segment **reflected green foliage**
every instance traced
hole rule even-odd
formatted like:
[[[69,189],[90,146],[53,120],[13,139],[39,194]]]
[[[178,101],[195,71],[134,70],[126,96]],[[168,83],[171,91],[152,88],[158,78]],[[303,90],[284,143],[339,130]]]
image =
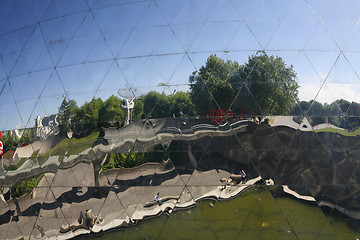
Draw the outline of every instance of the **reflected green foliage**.
[[[38,159],[39,165],[42,165],[49,157],[50,156],[55,156],[59,155],[60,157],[78,154],[83,151],[93,146],[99,136],[99,131],[95,131],[88,135],[88,136],[77,139],[78,138],[71,138],[73,139],[66,138],[62,140],[54,146],[51,150],[46,153],[38,155]]]
[[[192,102],[190,93],[186,92],[183,92],[179,91],[181,92],[176,92],[173,96],[175,102],[173,112],[175,115],[176,116],[195,116],[195,112],[196,113],[194,104]]]
[[[192,103],[190,94],[185,92],[178,92],[172,95],[167,95],[164,93],[159,93],[155,91],[152,91],[142,97],[144,104],[144,114],[149,118],[157,118],[170,117],[177,116],[177,117],[185,115],[186,116],[195,116],[195,111],[194,106]]]
[[[301,123],[303,114],[304,115],[309,116],[308,119],[311,125],[314,126],[318,124],[325,123],[326,119],[326,110],[324,106],[320,103],[312,100],[308,102],[302,101],[291,110],[291,115],[298,116],[300,117],[295,117],[294,120],[299,123]]]
[[[14,165],[12,164],[8,166],[5,164],[3,164],[4,169],[8,171],[14,171],[18,169],[25,161],[29,160],[31,159],[27,158],[23,157],[25,158],[20,158],[18,162]],[[33,158],[32,160],[34,161]]]
[[[230,108],[234,114],[265,115],[295,115],[294,121],[301,123],[302,116],[307,116],[312,126],[329,122],[338,127],[354,131],[360,126],[360,122],[357,118],[360,114],[360,104],[353,102],[351,103],[342,99],[324,105],[314,100],[298,102],[298,85],[296,81],[296,74],[291,66],[287,66],[282,58],[268,55],[261,50],[249,57],[247,62],[242,65],[235,61],[222,59],[213,54],[209,56],[206,62],[197,72],[193,72],[189,78],[190,92],[178,92],[168,95],[154,91],[149,92],[134,100],[134,108],[132,112],[132,119],[137,120],[141,118],[187,117],[208,115],[215,109],[220,109],[225,112]],[[107,100],[93,99],[78,108],[75,101],[65,98],[59,109],[59,119],[62,132],[72,129],[77,133],[93,130],[107,122],[117,122],[119,127],[123,124],[125,113],[121,106],[125,102],[112,94]],[[166,86],[163,82],[158,86]]]
[[[35,136],[35,128],[30,128],[22,130],[22,134],[18,144],[27,144],[33,141],[33,140]]]
[[[129,168],[139,166],[144,163],[148,161],[145,157],[145,153],[135,153],[127,155],[123,153],[112,153],[114,154],[109,154],[108,158],[106,162],[102,167],[103,170],[106,170],[114,168]]]
[[[249,57],[248,62],[242,65],[230,60],[225,61],[214,55],[210,55],[204,66],[201,67],[198,72],[194,72],[189,78],[192,100],[199,114],[204,114],[208,113],[213,109],[219,108],[223,110],[230,108],[240,113],[242,107],[254,115],[264,114],[267,115],[287,115],[294,106],[297,100],[298,90],[298,85],[296,81],[296,74],[291,66],[286,66],[285,62],[280,57],[270,56],[263,52],[259,52]]]
[[[302,101],[291,110],[291,115],[297,116],[299,117],[294,117],[294,120],[299,123],[301,122],[302,116],[307,116],[307,118],[313,127],[314,126],[324,123],[330,123],[338,127],[353,131],[356,131],[360,126],[360,121],[358,117],[360,116],[360,105],[355,102],[349,102],[343,99],[340,99],[335,101],[330,104],[322,104],[316,101],[312,100],[308,102],[306,101]]]
[[[123,101],[118,98],[112,95],[105,101],[103,105],[99,110],[99,121],[102,122],[111,121],[115,121],[122,122],[123,121],[125,117],[124,112],[121,107],[122,102]]]
[[[69,100],[65,98],[59,108],[59,118],[60,130],[64,133],[70,129],[77,132],[92,130],[96,129],[102,122],[117,121],[120,123],[124,120],[125,115],[121,105],[124,102],[116,96],[112,95],[105,102],[101,98],[93,99],[89,102],[87,102],[79,108],[74,100]]]
[[[141,119],[141,118],[143,114],[144,104],[143,100],[139,99],[135,99],[137,100],[134,100],[134,107],[132,115],[134,121],[135,120]]]
[[[17,169],[16,165],[10,165],[8,166],[4,164],[3,163],[3,167],[5,171],[15,171]]]
[[[208,57],[208,58],[204,66],[201,66],[198,72],[193,72],[189,78],[191,99],[194,104],[196,109],[199,114],[204,114],[209,113],[213,109],[224,108],[228,108],[234,98],[236,89],[231,85],[230,80],[235,73],[239,68],[239,64],[230,60],[225,61],[213,54]],[[211,94],[210,96],[209,91]]]
[[[86,128],[90,128],[92,129],[96,128],[99,121],[100,112],[105,106],[104,102],[99,98],[97,99],[93,98],[91,101],[86,103],[82,106],[78,116],[81,126],[86,126]]]
[[[149,118],[155,118],[168,117],[172,116],[172,110],[174,106],[174,102],[172,98],[168,96],[164,93],[159,93],[155,91],[151,91],[143,97],[144,105],[144,114]]]
[[[28,180],[24,180],[18,183],[15,188],[14,192],[16,197],[18,197],[18,198],[26,194],[27,194],[31,193],[33,189],[37,186],[42,178],[43,178],[44,174],[41,174],[41,175]]]
[[[60,125],[60,131],[66,132],[69,129],[75,129],[76,119],[76,117],[80,110],[74,100],[69,100],[65,97],[62,103],[59,108],[58,117],[58,118]]]
[[[296,81],[296,74],[293,69],[293,66],[286,66],[285,62],[280,57],[270,56],[263,52],[259,52],[249,57],[248,62],[241,66],[235,75],[232,81],[232,85],[235,85],[237,89],[245,88],[249,91],[244,94],[240,93],[238,97],[243,104],[251,113],[256,115],[260,114],[271,115],[288,115],[290,111],[295,105],[298,99],[298,90],[299,86]]]
[[[326,128],[318,129],[314,132],[325,132],[330,133],[328,132],[340,134],[344,136],[356,136],[360,135],[360,128],[355,129],[357,130],[351,131],[350,131],[342,129],[337,129],[329,127],[330,128]]]
[[[127,154],[123,153],[115,153],[109,154],[107,159],[106,159],[105,163],[102,164],[102,168],[104,171],[107,170],[115,168],[131,168],[139,166],[145,163],[152,162],[159,162],[164,159],[165,161],[166,156],[164,156],[161,145],[157,145],[152,152],[147,152],[141,153],[139,152]]]
[[[59,114],[60,130],[64,133],[70,129],[78,133],[84,131],[94,130],[95,129],[104,123],[116,121],[121,126],[125,118],[125,113],[121,106],[124,104],[124,101],[113,95],[104,101],[100,98],[91,100],[90,102],[86,102],[83,106],[78,107],[75,101],[66,99],[66,97],[59,108]],[[161,94],[155,91],[150,91],[150,92],[134,100],[134,107],[132,113],[132,120],[138,120],[145,116],[151,118],[173,117],[174,115],[178,117],[183,116],[195,116],[195,108],[191,100],[190,92],[177,92],[171,95]]]
[[[303,101],[298,104],[298,86],[295,73],[292,66],[287,66],[281,57],[269,56],[265,52],[259,51],[249,57],[248,61],[241,65],[235,61],[222,59],[213,54],[209,56],[205,64],[196,72],[189,77],[190,87],[190,92],[178,92],[168,95],[154,91],[149,92],[134,101],[135,105],[132,118],[136,120],[142,117],[157,118],[205,115],[216,109],[226,110],[230,108],[236,113],[246,112],[252,115],[304,115],[311,116],[310,122],[313,126],[327,121],[337,126],[349,129],[357,129],[360,123],[356,118],[350,116],[358,116],[360,112],[359,104],[340,99],[330,104],[323,105],[315,101]],[[74,101],[65,99],[59,109],[59,117],[63,130],[69,128],[76,130],[95,129],[102,122],[117,121],[121,125],[125,117],[124,111],[121,107],[124,101],[112,95],[107,100],[93,99],[79,108]],[[343,119],[335,117],[340,115]]]
[[[2,133],[1,140],[3,142],[4,152],[6,152],[12,148],[12,147],[16,147],[19,143],[19,139],[20,140],[17,136],[14,131],[8,131],[4,133]]]
[[[28,129],[18,130],[21,137],[19,138],[15,131],[7,131],[2,133],[1,140],[3,142],[4,152],[6,152],[11,149],[23,144],[27,144],[33,141],[33,140],[35,136],[35,130],[34,128],[30,128]]]

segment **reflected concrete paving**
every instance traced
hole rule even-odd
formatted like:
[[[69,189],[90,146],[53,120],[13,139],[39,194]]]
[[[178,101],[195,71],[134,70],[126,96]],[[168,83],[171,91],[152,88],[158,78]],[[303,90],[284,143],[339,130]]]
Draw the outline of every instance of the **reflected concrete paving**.
[[[178,119],[159,119],[148,121],[139,121],[120,129],[112,128],[104,129],[103,137],[95,144],[76,155],[64,156],[50,156],[41,166],[31,158],[24,162],[16,171],[2,172],[0,182],[3,187],[0,202],[0,227],[2,239],[25,238],[42,238],[57,237],[61,239],[71,238],[80,234],[102,231],[117,227],[125,227],[145,218],[163,213],[194,206],[199,201],[206,198],[221,199],[229,199],[239,194],[249,186],[261,184],[283,185],[284,192],[302,200],[314,202],[337,210],[355,219],[359,218],[359,206],[356,200],[360,193],[360,189],[355,186],[358,182],[356,168],[359,155],[357,149],[357,137],[349,137],[327,132],[316,133],[303,125],[291,123],[291,119],[283,117],[258,124],[251,120],[240,120],[217,126],[203,120],[194,119],[182,125],[181,135],[177,130]],[[155,146],[162,146],[165,158],[156,163],[146,163],[135,168],[102,170],[101,165],[111,153],[152,152]],[[19,181],[44,173],[44,177],[31,193],[19,198],[13,198],[8,191]],[[163,197],[176,196],[166,201],[160,206],[153,204],[147,207],[146,202],[153,201],[157,191]],[[81,221],[89,208],[95,224],[88,225]],[[238,178],[231,177],[239,174],[243,168],[247,174],[247,183],[242,185]],[[339,192],[345,193],[344,177],[352,184],[351,193],[339,195]],[[76,229],[70,226],[82,225]],[[32,152],[23,153],[31,156]]]
[[[96,188],[91,189],[86,187],[73,187],[78,185],[73,182],[72,187],[65,183],[68,179],[74,180],[74,175],[81,173],[80,167],[74,171],[70,169],[58,171],[55,176],[51,173],[45,175],[37,188],[33,191],[32,195],[26,195],[18,200],[22,214],[16,224],[25,238],[30,237],[41,238],[41,232],[38,228],[43,230],[45,234],[43,237],[57,236],[63,238],[70,238],[76,235],[91,232],[98,232],[116,227],[131,225],[147,217],[160,214],[165,211],[170,212],[175,209],[187,208],[196,205],[197,201],[206,198],[225,199],[233,197],[250,185],[260,180],[260,177],[248,181],[246,185],[240,184],[230,186],[229,184],[222,185],[219,179],[214,177],[214,172],[197,172],[193,183],[197,185],[185,187],[180,175],[163,181],[158,186],[146,185],[141,186],[133,184],[139,178],[143,176],[163,175],[174,170],[161,171],[161,164],[152,164],[153,171],[148,170],[146,175],[139,170],[145,166],[133,169],[117,171],[114,181],[124,181],[124,176],[127,176],[125,185],[113,185],[108,187],[108,176],[113,175],[115,171],[103,174],[100,178],[101,186],[99,190],[103,193],[96,193]],[[82,228],[70,233],[69,232],[59,233],[60,229],[77,221],[81,213],[90,208],[97,218],[91,229]],[[163,196],[177,195],[181,197],[177,200],[173,199],[165,202],[160,206],[156,205],[146,207],[144,202],[152,200],[157,191]],[[15,210],[14,204],[11,200],[7,202],[11,209]],[[40,209],[34,209],[39,204],[43,204]],[[48,179],[52,179],[51,186],[48,186]],[[208,179],[212,179],[212,184],[209,184]],[[40,226],[33,230],[34,225]],[[59,179],[66,179],[60,182]],[[225,174],[230,176],[230,172]]]

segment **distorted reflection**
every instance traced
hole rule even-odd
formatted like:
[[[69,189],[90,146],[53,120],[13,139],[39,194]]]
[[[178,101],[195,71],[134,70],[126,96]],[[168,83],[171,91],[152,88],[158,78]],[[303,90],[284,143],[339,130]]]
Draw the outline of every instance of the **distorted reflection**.
[[[97,233],[116,228],[125,229],[112,238],[139,239],[358,239],[360,235],[360,174],[358,141],[360,130],[360,105],[359,2],[335,0],[238,1],[234,0],[208,1],[197,0],[49,1],[30,1],[13,0],[0,2],[0,239],[68,238]]]
[[[241,196],[242,192],[254,186],[262,186],[266,189],[275,184],[282,193],[272,195],[275,199],[280,196],[314,204],[320,207],[326,215],[330,209],[351,219],[359,219],[359,206],[356,200],[359,192],[355,187],[349,188],[345,185],[349,183],[357,184],[357,164],[356,133],[336,126],[322,123],[315,129],[311,128],[310,119],[287,116],[276,116],[247,118],[231,116],[231,120],[222,121],[219,125],[212,117],[190,118],[139,119],[124,127],[110,122],[94,126],[91,131],[83,132],[82,127],[78,126],[79,131],[69,132],[65,126],[57,126],[53,115],[42,119],[43,130],[38,131],[40,127],[2,133],[2,139],[6,146],[1,166],[2,205],[1,210],[1,228],[7,228],[15,223],[23,229],[22,236],[63,236],[70,237],[86,232],[98,232],[115,227],[132,225],[139,220],[165,212],[187,208],[195,205],[201,200],[211,198],[217,200]],[[49,119],[55,123],[50,127],[44,123]],[[29,222],[35,226],[34,230],[30,227],[26,230]],[[20,233],[13,231],[14,238]],[[153,198],[159,192],[159,198]],[[63,130],[55,131],[56,127]]]

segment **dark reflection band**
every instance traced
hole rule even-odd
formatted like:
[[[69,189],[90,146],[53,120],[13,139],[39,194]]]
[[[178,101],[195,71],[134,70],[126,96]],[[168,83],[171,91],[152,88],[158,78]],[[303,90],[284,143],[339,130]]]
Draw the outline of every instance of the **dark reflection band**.
[[[357,175],[357,161],[359,152],[357,148],[357,137],[326,129],[319,131],[307,126],[307,121],[303,119],[301,124],[295,122],[293,117],[279,117],[255,119],[233,119],[220,125],[208,119],[160,119],[138,120],[125,127],[102,126],[77,138],[66,135],[58,135],[31,142],[16,149],[20,156],[9,158],[2,158],[2,174],[0,180],[2,188],[1,226],[5,226],[14,222],[19,225],[27,218],[54,221],[54,227],[40,226],[44,233],[55,230],[60,234],[72,234],[79,229],[96,232],[119,226],[126,226],[145,217],[159,214],[159,212],[187,208],[206,198],[223,199],[232,199],[251,186],[282,186],[279,193],[273,197],[285,196],[320,206],[325,212],[332,208],[350,219],[359,219],[359,207],[357,199],[359,193]],[[153,197],[160,191],[162,202],[158,205]],[[42,148],[35,150],[39,141],[48,148],[46,153]],[[17,161],[12,165],[4,166],[12,161]],[[24,159],[20,154],[31,156]],[[80,218],[77,225],[76,218]],[[69,207],[75,210],[69,211]]]

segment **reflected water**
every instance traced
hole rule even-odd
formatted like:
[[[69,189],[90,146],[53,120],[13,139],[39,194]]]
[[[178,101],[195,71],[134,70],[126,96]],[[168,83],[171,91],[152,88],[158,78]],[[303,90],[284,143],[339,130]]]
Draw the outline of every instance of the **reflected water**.
[[[357,133],[326,124],[315,130],[311,127],[310,121],[305,118],[299,122],[296,116],[270,116],[259,118],[233,118],[221,124],[206,118],[189,118],[179,124],[179,118],[170,118],[137,120],[126,126],[120,127],[109,123],[77,137],[73,133],[50,135],[42,140],[35,138],[27,144],[16,147],[16,153],[6,155],[1,159],[2,167],[0,182],[2,186],[1,219],[0,227],[10,240],[19,236],[72,238],[84,234],[96,234],[113,229],[130,229],[113,234],[135,235],[135,237],[164,238],[175,235],[179,238],[193,237],[197,234],[202,237],[217,238],[232,236],[236,239],[246,235],[250,238],[288,239],[292,237],[297,240],[302,233],[306,236],[337,237],[342,234],[354,236],[360,218],[358,197],[360,193],[358,186],[357,149]],[[159,192],[163,204],[159,207],[153,197]],[[30,131],[22,136],[36,134]],[[160,220],[147,220],[154,217]]]
[[[125,229],[119,229],[95,235],[77,237],[76,239],[149,239],[267,239],[357,239],[360,235],[359,228],[360,224],[359,220],[355,220],[338,215],[328,216],[329,211],[323,212],[315,204],[298,200],[281,192],[280,187],[270,186],[257,187],[250,187],[238,196],[230,200],[222,201],[204,200],[199,202],[196,207],[185,210],[180,210],[169,213],[164,213],[160,216],[143,220]],[[278,191],[277,195],[273,194]]]
[[[92,236],[106,231],[105,238],[122,237],[130,239],[161,238],[260,239],[356,239],[360,216],[360,153],[359,149],[360,121],[360,106],[359,1],[327,0],[240,1],[234,0],[209,1],[197,0],[131,0],[113,1],[91,0],[64,1],[13,0],[0,2],[0,128],[4,151],[0,161],[0,239],[69,239],[85,234]],[[153,198],[159,192],[163,204],[159,207]]]

